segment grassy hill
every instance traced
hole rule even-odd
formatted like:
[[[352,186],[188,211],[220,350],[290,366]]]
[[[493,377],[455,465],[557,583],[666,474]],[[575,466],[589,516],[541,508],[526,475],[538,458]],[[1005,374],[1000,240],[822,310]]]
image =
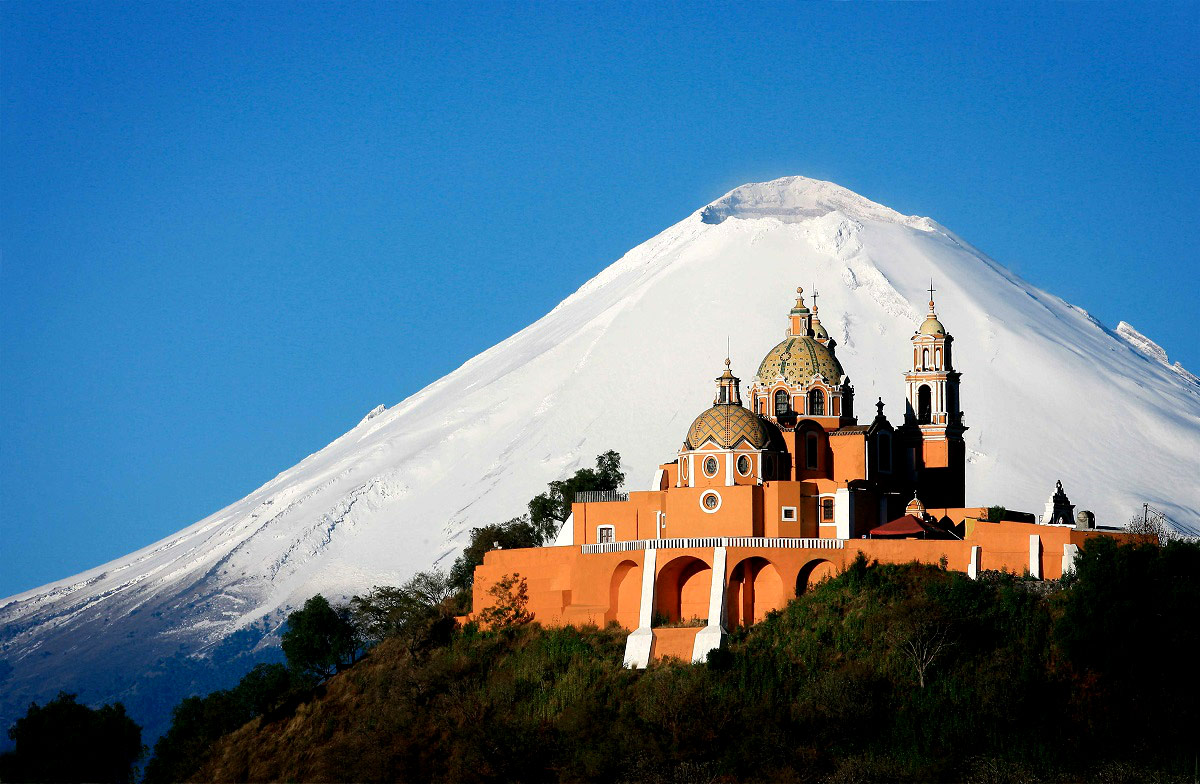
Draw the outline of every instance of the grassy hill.
[[[739,631],[705,666],[663,661],[640,673],[620,668],[625,632],[616,628],[543,629],[535,624],[487,632],[468,625],[442,644],[417,652],[400,640],[384,640],[359,663],[325,683],[306,702],[256,718],[216,743],[194,779],[218,781],[830,781],[1191,781],[1200,723],[1200,677],[1193,665],[1200,641],[1195,615],[1200,597],[1200,546],[1186,544],[1123,546],[1099,538],[1085,548],[1076,577],[1063,583],[1042,583],[999,574],[977,582],[933,566],[857,564],[748,630]]]

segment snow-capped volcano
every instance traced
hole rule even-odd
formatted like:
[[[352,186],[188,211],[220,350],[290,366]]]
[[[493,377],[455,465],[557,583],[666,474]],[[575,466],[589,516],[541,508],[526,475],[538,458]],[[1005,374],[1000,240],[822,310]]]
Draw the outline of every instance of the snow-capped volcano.
[[[82,700],[123,699],[152,732],[180,696],[222,680],[188,675],[204,670],[199,654],[217,661],[254,645],[287,608],[317,592],[336,597],[399,581],[435,563],[448,566],[470,527],[515,516],[543,486],[613,448],[622,454],[631,488],[648,486],[655,465],[673,457],[693,417],[708,405],[730,341],[734,372],[749,380],[763,355],[781,338],[797,284],[819,292],[820,314],[864,411],[881,396],[894,423],[901,419],[910,336],[923,317],[932,278],[941,321],[953,336],[967,426],[967,503],[1037,511],[1060,479],[1077,508],[1093,510],[1101,524],[1122,524],[1146,502],[1183,521],[1200,514],[1200,386],[1181,368],[1173,369],[1136,330],[1109,331],[1080,309],[1030,285],[932,220],[905,216],[830,183],[792,177],[738,188],[628,252],[535,323],[391,408],[376,408],[349,432],[244,498],[168,538],[91,571],[3,600],[0,609],[4,722],[61,688],[80,692]]]

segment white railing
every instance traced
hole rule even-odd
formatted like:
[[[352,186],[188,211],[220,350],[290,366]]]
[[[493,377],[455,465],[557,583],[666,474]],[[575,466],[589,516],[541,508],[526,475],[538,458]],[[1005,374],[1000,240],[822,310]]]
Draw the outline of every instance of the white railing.
[[[601,490],[599,491],[580,491],[575,494],[573,502],[576,503],[624,502],[628,500],[628,492]]]
[[[702,537],[696,538],[651,539],[622,541],[596,544],[586,544],[581,546],[583,554],[593,554],[655,549],[712,548],[719,547],[744,547],[798,549],[844,549],[844,539],[743,537]]]

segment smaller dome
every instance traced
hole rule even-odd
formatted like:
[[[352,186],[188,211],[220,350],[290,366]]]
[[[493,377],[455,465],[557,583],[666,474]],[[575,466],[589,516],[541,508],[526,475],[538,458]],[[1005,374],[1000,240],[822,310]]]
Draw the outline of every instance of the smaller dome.
[[[932,335],[946,335],[945,328],[935,316],[931,315],[927,317],[918,330],[919,334]]]
[[[684,442],[684,449],[694,449],[711,439],[722,449],[731,449],[744,438],[756,449],[762,449],[773,443],[778,443],[781,439],[777,432],[773,432],[773,425],[743,406],[735,404],[719,404],[711,407],[699,415],[690,426]]]
[[[814,337],[821,340],[827,340],[829,336],[828,332],[818,320],[814,320]]]

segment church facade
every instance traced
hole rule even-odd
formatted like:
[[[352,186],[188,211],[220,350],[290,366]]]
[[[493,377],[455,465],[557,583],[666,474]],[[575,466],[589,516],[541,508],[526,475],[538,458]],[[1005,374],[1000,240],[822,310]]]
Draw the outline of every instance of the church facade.
[[[1045,525],[1018,513],[993,521],[986,508],[965,506],[965,428],[959,393],[960,376],[953,365],[953,339],[937,317],[931,288],[928,313],[911,338],[911,365],[904,374],[906,405],[900,423],[891,424],[878,400],[870,423],[858,424],[853,387],[836,355],[836,344],[798,287],[783,340],[765,355],[744,394],[728,360],[716,380],[713,404],[693,420],[673,461],[658,466],[648,491],[580,494],[566,523],[569,545],[489,552],[474,574],[474,613],[494,601],[487,589],[506,575],[519,574],[528,582],[529,608],[543,625],[615,622],[630,630],[625,665],[644,668],[652,659],[670,656],[701,662],[734,626],[752,624],[817,582],[841,571],[861,552],[877,561],[941,563],[972,575],[990,568],[1055,579],[1071,568],[1079,543],[1097,533],[1082,512],[1076,526],[1060,484],[1052,502],[1067,511],[1047,512]]]

